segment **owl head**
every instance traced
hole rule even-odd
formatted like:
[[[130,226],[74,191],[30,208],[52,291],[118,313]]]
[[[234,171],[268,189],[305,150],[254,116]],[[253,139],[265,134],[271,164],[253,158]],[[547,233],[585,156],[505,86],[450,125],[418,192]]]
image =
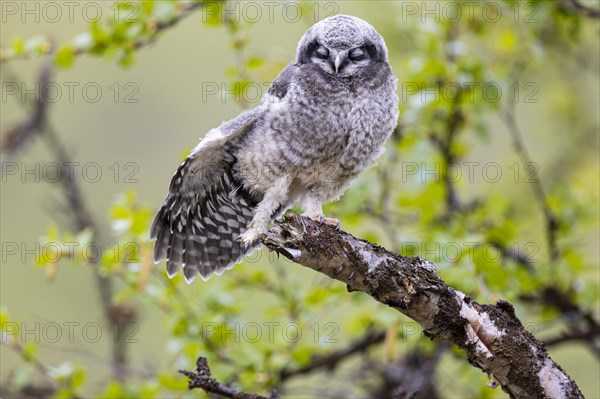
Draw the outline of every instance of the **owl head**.
[[[326,72],[333,75],[350,76],[355,74],[359,69],[369,65],[374,62],[387,62],[387,49],[384,41],[380,34],[367,22],[357,17],[346,15],[337,15],[325,19],[317,23],[307,30],[298,44],[296,62],[300,64],[314,63],[318,65]]]

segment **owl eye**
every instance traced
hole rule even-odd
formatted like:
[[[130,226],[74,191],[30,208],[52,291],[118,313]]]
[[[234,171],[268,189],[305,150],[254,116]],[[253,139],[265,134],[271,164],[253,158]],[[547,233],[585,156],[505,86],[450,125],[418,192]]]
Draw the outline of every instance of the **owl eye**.
[[[329,56],[329,51],[326,47],[322,46],[320,46],[315,49],[315,54],[317,58],[323,59],[327,59]]]
[[[349,54],[349,56],[350,60],[355,61],[360,61],[366,59],[367,54],[366,53],[362,48],[356,48],[352,50],[351,50]]]

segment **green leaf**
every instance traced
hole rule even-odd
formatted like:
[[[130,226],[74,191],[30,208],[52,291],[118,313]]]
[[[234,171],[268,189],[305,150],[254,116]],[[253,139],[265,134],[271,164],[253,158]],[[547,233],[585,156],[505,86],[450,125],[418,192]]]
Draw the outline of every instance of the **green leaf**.
[[[37,347],[36,343],[32,341],[27,341],[22,347],[22,349],[21,354],[24,361],[29,362],[36,358],[35,357],[37,353]]]
[[[142,387],[139,392],[139,396],[140,398],[149,399],[157,398],[159,393],[159,389],[156,383],[154,382],[150,382]],[[185,387],[180,387],[178,392],[183,392],[185,389]],[[183,380],[185,382],[186,382],[184,378]]]
[[[79,367],[75,369],[75,370],[72,374],[70,382],[73,389],[77,389],[80,388],[85,380],[86,374],[85,370]]]
[[[303,366],[308,364],[312,357],[315,353],[315,349],[305,345],[300,345],[296,347],[292,353],[292,359],[298,363],[298,365]]]
[[[24,53],[26,48],[25,46],[25,42],[21,37],[17,36],[13,38],[12,45],[12,49],[15,55],[19,55]]]
[[[329,294],[328,290],[322,287],[316,287],[316,288],[312,290],[306,295],[305,299],[305,303],[309,304],[310,305],[316,305],[321,303],[328,298]]]
[[[128,396],[123,386],[119,383],[115,381],[110,381],[106,386],[104,390],[96,394],[95,397],[98,399],[124,399]]]
[[[221,25],[222,21],[222,17],[224,12],[223,8],[224,6],[223,1],[207,1],[204,8],[204,14],[202,19],[206,25],[213,26],[217,26]]]
[[[98,22],[94,22],[90,24],[90,31],[93,42],[97,53],[101,53],[103,49],[105,49],[109,41],[109,35],[105,27],[104,27]]]
[[[183,392],[187,387],[187,379],[184,377],[171,374],[158,374],[158,382],[162,387],[174,392]]]
[[[155,1],[153,0],[143,0],[138,4],[140,4],[140,8],[141,12],[147,15],[151,15],[153,13]]]
[[[65,45],[57,51],[55,57],[55,61],[56,65],[62,68],[69,68],[73,65],[74,61],[74,51],[72,47]]]
[[[2,307],[0,307],[0,332],[5,332],[4,329],[6,323],[10,322],[10,317],[6,308]]]
[[[60,389],[60,390],[56,392],[53,396],[53,399],[72,399],[74,396],[72,391],[68,389]]]
[[[259,68],[264,64],[264,60],[262,58],[254,56],[255,57],[252,57],[248,58],[247,63],[247,67],[250,69],[255,69]]]
[[[120,65],[126,68],[128,68],[132,66],[135,61],[136,57],[135,52],[132,50],[128,48],[122,47],[124,48],[120,48],[117,52],[117,59]]]

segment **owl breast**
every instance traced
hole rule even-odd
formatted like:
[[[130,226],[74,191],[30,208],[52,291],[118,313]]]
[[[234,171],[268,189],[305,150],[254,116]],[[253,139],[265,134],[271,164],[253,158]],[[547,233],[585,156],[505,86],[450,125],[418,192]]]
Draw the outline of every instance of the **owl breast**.
[[[395,80],[390,72],[389,79],[374,87],[359,76],[354,78],[337,78],[328,76],[311,79],[312,84],[302,80],[294,86],[290,102],[291,114],[295,130],[293,134],[284,134],[279,141],[283,152],[292,154],[290,161],[299,161],[296,165],[300,168],[304,167],[309,169],[323,165],[339,169],[339,173],[354,177],[373,162],[380,154],[386,141],[397,122],[397,100]]]

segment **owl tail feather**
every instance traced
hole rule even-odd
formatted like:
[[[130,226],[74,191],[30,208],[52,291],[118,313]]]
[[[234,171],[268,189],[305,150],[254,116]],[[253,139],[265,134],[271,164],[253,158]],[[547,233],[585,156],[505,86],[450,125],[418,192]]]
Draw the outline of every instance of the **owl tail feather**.
[[[226,173],[210,191],[187,196],[170,193],[155,218],[151,230],[151,238],[156,240],[153,259],[157,262],[166,257],[167,272],[170,278],[176,275],[182,266],[186,282],[191,283],[198,273],[205,282],[213,274],[219,275],[239,262],[248,254],[257,248],[257,245],[248,247],[239,241],[238,237],[245,232],[252,219],[256,203],[234,178],[230,173]]]

